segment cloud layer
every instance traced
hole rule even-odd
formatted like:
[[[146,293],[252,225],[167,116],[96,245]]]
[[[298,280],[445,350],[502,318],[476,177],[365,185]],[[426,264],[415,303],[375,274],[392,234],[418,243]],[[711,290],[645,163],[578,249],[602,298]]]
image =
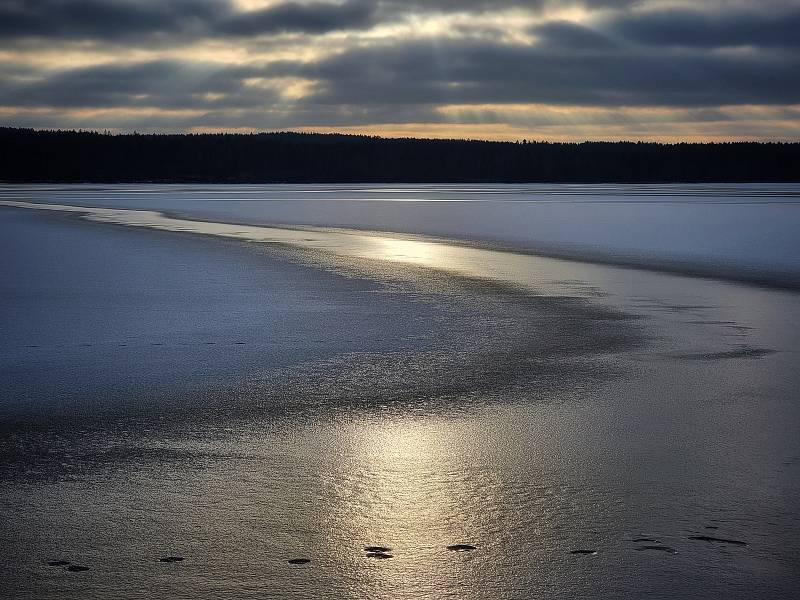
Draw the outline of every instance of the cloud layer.
[[[295,129],[338,130],[395,135],[553,139],[800,139],[800,6],[790,1],[687,2],[658,0],[534,1],[264,0],[235,3],[224,0],[0,0],[0,122],[5,125],[98,128],[150,131]]]

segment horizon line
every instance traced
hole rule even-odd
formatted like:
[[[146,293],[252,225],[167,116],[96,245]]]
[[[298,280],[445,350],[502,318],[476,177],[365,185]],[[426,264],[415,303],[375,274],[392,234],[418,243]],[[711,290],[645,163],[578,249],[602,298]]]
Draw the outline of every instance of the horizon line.
[[[38,133],[59,133],[90,134],[113,137],[140,136],[156,137],[161,136],[168,137],[185,136],[190,137],[213,136],[239,136],[243,137],[265,135],[332,136],[375,139],[390,141],[448,142],[512,144],[571,145],[594,144],[635,144],[668,146],[691,145],[723,145],[746,144],[769,145],[800,145],[800,140],[772,140],[737,138],[718,141],[664,141],[635,138],[562,140],[533,139],[524,137],[515,139],[453,137],[438,137],[398,136],[338,131],[291,129],[255,129],[247,131],[234,130],[182,131],[147,131],[88,128],[42,128],[7,125],[0,125],[0,131],[20,131]]]

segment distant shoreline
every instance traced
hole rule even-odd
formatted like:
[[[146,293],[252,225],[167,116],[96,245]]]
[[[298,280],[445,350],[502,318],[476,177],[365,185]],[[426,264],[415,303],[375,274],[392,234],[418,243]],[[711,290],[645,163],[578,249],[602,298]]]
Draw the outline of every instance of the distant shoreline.
[[[351,135],[285,132],[242,134],[114,134],[84,131],[57,131],[0,127],[0,145],[5,159],[0,166],[0,181],[11,183],[415,183],[763,183],[800,182],[800,142],[657,143],[629,141],[566,143],[520,141],[512,142],[442,139],[390,138]]]

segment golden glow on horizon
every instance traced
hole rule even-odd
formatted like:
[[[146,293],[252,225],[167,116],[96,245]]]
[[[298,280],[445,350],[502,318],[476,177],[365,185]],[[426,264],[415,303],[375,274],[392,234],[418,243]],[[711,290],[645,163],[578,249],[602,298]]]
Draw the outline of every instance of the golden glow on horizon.
[[[0,119],[23,116],[30,119],[59,119],[67,127],[125,132],[136,129],[140,132],[176,132],[182,130],[198,133],[278,131],[288,130],[324,133],[344,133],[390,137],[445,138],[517,141],[523,139],[542,141],[624,140],[637,139],[650,141],[673,142],[681,141],[790,140],[800,138],[800,105],[785,107],[758,106],[724,107],[711,112],[705,119],[688,122],[690,115],[685,111],[668,108],[653,109],[647,108],[606,109],[578,107],[512,105],[508,106],[485,105],[477,107],[443,107],[443,112],[448,113],[450,122],[440,123],[388,123],[330,127],[318,126],[288,127],[272,127],[195,125],[172,129],[163,126],[164,120],[178,122],[182,119],[204,120],[212,114],[212,108],[168,109],[152,107],[83,108],[65,110],[41,107],[23,108],[0,105]],[[290,79],[282,83],[281,97],[289,104],[266,106],[258,112],[260,117],[279,119],[291,114],[291,102],[304,96],[310,89],[305,81],[294,82]],[[252,113],[249,109],[225,109],[225,115],[232,118],[248,119]],[[485,122],[458,122],[459,118],[469,117],[478,120],[481,113],[485,114]],[[265,89],[276,82],[267,79],[263,84]],[[152,129],[141,125],[152,119]],[[207,99],[212,101],[222,99],[222,94]],[[499,115],[491,112],[500,108],[506,111]]]
[[[445,139],[473,139],[503,141],[517,141],[521,140],[562,142],[638,140],[671,143],[686,141],[698,142],[751,141],[765,140],[790,141],[800,137],[800,121],[770,121],[767,128],[764,121],[744,121],[729,125],[731,131],[721,131],[716,123],[694,123],[670,124],[670,133],[665,133],[663,126],[634,123],[613,126],[607,125],[566,127],[559,124],[535,128],[517,128],[506,123],[497,123],[488,125],[474,124],[436,124],[424,123],[390,124],[328,128],[320,127],[309,127],[291,128],[296,131],[326,133],[341,133],[390,137],[403,137]]]

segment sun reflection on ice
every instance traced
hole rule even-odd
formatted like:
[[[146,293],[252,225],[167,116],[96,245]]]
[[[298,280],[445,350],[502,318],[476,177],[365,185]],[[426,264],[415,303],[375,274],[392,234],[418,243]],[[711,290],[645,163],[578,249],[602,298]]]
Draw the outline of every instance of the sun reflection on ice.
[[[387,237],[375,238],[376,248],[373,258],[416,264],[433,267],[441,264],[445,257],[444,246],[440,244],[431,243],[414,240],[395,239]]]
[[[391,548],[392,560],[375,561],[363,553],[353,564],[351,556],[336,556],[361,573],[352,592],[359,596],[378,589],[397,592],[398,597],[408,590],[458,589],[469,596],[479,591],[478,580],[486,555],[481,549],[489,547],[486,539],[473,539],[478,529],[471,520],[481,517],[479,507],[462,501],[464,489],[484,488],[485,482],[473,481],[467,467],[473,444],[464,441],[466,432],[457,424],[429,417],[406,419],[375,419],[348,432],[350,439],[345,455],[339,458],[344,472],[348,472],[345,496],[328,526],[335,530],[350,532],[360,549],[373,545]],[[446,549],[454,543],[471,543],[479,548],[473,553],[455,553]]]

